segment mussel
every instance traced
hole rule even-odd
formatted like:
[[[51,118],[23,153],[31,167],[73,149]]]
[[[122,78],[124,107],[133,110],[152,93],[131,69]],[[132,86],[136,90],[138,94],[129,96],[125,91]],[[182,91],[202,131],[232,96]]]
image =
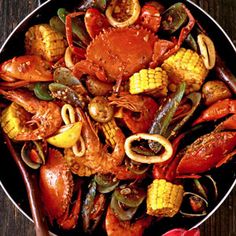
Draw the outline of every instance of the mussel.
[[[21,157],[25,164],[31,168],[34,169],[38,169],[41,165],[45,164],[45,155],[43,150],[43,146],[41,142],[35,141],[28,141],[30,142],[25,142],[21,150]]]
[[[97,191],[97,184],[95,180],[95,178],[93,178],[90,182],[88,186],[88,191],[83,202],[82,207],[82,218],[83,228],[84,232],[89,233],[91,234],[98,224],[99,223],[105,208],[106,199],[104,194]]]
[[[80,19],[77,17],[76,19],[72,19],[72,31],[77,38],[78,39],[81,41],[84,46],[82,47],[85,47],[90,43],[91,39],[88,34],[85,28],[84,22]],[[64,8],[59,8],[57,12],[57,14],[61,21],[64,23],[66,22],[66,16],[70,13]]]
[[[85,11],[90,8],[96,8],[100,10],[100,11],[104,11],[106,8],[107,4],[107,0],[82,0],[77,8],[80,11]]]
[[[183,7],[183,3],[178,2],[169,7],[162,15],[161,28],[162,31],[168,34],[172,34],[176,32],[178,30],[186,23],[188,19],[188,15],[187,15],[185,10]]]
[[[216,183],[213,178],[209,175],[206,175],[198,179],[194,179],[187,181],[185,181],[185,190],[184,194],[183,201],[180,211],[180,214],[185,217],[199,217],[203,216],[207,214],[208,210],[217,199],[218,195],[218,192]]]
[[[133,218],[139,207],[142,203],[146,197],[146,193],[143,188],[139,188],[139,187],[132,183],[128,184],[123,184],[117,187],[113,193],[110,205],[111,208],[118,218],[123,221],[130,220]]]
[[[96,174],[94,178],[97,184],[97,190],[101,193],[108,193],[112,191],[118,186],[119,182],[119,181],[114,175],[110,174],[98,174],[100,173]]]

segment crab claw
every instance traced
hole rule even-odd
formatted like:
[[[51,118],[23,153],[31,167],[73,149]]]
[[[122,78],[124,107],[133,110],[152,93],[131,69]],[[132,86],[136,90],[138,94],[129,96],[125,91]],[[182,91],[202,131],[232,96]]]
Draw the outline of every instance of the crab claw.
[[[62,155],[58,150],[53,149],[49,149],[49,154],[48,159],[45,165],[40,168],[40,186],[41,194],[45,209],[48,215],[51,224],[55,219],[62,229],[71,229],[75,227],[77,223],[80,210],[81,190],[80,186],[77,194],[77,198],[70,213],[70,206],[74,189],[74,184],[72,175],[67,165],[65,160]]]
[[[98,9],[94,8],[90,8],[86,11],[84,19],[85,23],[85,28],[86,26],[87,31],[91,38],[95,38],[95,36],[99,34],[103,29],[106,29],[111,26],[110,25],[107,19]]]
[[[0,74],[1,78],[9,82],[12,82],[17,79],[18,80],[22,80],[30,82],[47,81],[51,81],[53,80],[53,76],[51,70],[51,64],[48,62],[42,59],[41,57],[33,55],[25,55],[27,56],[23,56],[15,57],[11,59],[4,62],[1,66],[0,70]]]
[[[155,33],[157,32],[161,24],[161,15],[164,10],[164,6],[157,2],[155,2],[155,4],[152,2],[148,2],[150,3],[147,3],[142,7],[141,12],[139,16],[138,23],[139,23],[146,28],[149,29]]]

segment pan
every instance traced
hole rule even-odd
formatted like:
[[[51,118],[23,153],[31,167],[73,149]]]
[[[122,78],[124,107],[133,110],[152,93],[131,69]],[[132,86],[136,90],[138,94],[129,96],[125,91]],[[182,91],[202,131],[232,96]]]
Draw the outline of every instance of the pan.
[[[6,60],[15,56],[23,54],[23,47],[18,47],[18,50],[13,50],[16,41],[18,45],[23,45],[24,41],[24,35],[29,27],[38,23],[48,22],[51,17],[56,14],[56,10],[61,7],[70,8],[78,3],[78,1],[72,0],[71,1],[63,0],[59,1],[55,0],[50,0],[45,2],[43,1],[39,2],[40,6],[27,16],[14,30],[3,44],[0,50],[0,62],[4,62]],[[29,203],[27,199],[27,195],[22,178],[20,177],[20,173],[14,161],[11,157],[14,150],[9,151],[9,145],[6,147],[3,135],[1,135],[0,148],[2,155],[0,169],[0,183],[5,192],[14,204],[29,220],[33,221]],[[174,222],[167,221],[166,223],[162,222],[160,228],[158,224],[148,231],[148,235],[160,235],[170,229],[179,227],[188,229],[198,227],[214,213],[224,201],[233,189],[236,183],[236,164],[232,162],[216,170],[213,170],[211,174],[215,177],[219,190],[219,197],[217,203],[212,207],[207,215],[203,217],[190,219],[180,218]],[[211,38],[213,38],[219,54],[233,74],[236,74],[236,69],[233,64],[236,60],[236,49],[229,37],[216,21],[198,6],[189,0],[183,1],[204,28]],[[55,228],[49,228],[52,232],[58,235],[62,235],[59,229]],[[169,5],[173,4],[177,1],[172,0],[168,0]],[[73,233],[67,233],[63,232],[63,235],[73,235]],[[220,47],[219,45],[224,45],[224,47]],[[225,176],[222,180],[221,176]]]

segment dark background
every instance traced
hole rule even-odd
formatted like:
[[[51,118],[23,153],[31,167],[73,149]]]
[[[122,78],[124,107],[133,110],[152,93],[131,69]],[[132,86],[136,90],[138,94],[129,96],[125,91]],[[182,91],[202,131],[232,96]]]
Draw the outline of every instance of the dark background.
[[[236,236],[236,189],[235,187],[229,196],[213,216],[210,217],[200,228],[202,236]],[[0,236],[11,236],[15,235],[24,236],[30,236],[35,235],[33,224],[28,220],[18,211],[7,197],[0,187]],[[0,0],[0,28],[1,32],[0,37],[0,45],[2,45],[4,41],[16,25],[32,10],[37,7],[37,0]],[[236,0],[192,0],[205,10],[222,26],[233,42],[236,46]]]

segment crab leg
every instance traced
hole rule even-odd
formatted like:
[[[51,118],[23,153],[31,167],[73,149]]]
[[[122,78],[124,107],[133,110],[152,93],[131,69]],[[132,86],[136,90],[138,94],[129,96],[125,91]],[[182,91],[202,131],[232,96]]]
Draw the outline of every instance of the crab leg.
[[[66,29],[66,36],[70,49],[77,55],[82,59],[86,58],[85,57],[85,50],[81,48],[77,47],[76,48],[73,44],[72,33],[72,18],[78,16],[86,14],[83,12],[73,12],[75,13],[71,13],[66,16],[66,23],[65,21]]]
[[[163,45],[162,51],[164,52],[162,56],[161,54],[159,57],[156,57],[156,61],[153,61],[151,65],[152,68],[161,63],[166,59],[175,53],[179,50],[183,42],[186,38],[190,31],[191,31],[195,24],[195,20],[191,13],[184,4],[183,7],[185,10],[189,18],[189,21],[187,25],[181,29],[180,35],[177,42],[170,42],[168,43],[164,40],[161,41]],[[166,50],[164,50],[164,45],[166,45]]]

